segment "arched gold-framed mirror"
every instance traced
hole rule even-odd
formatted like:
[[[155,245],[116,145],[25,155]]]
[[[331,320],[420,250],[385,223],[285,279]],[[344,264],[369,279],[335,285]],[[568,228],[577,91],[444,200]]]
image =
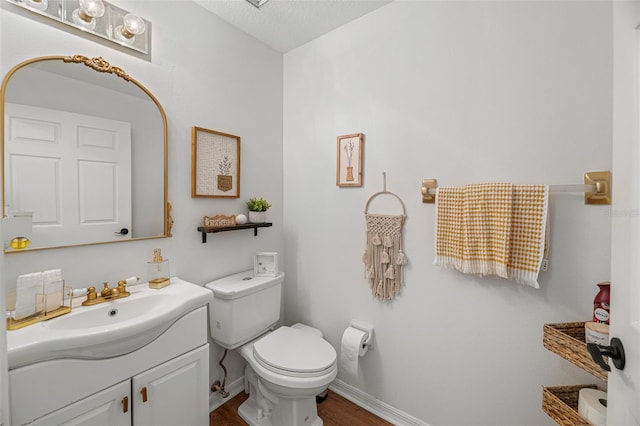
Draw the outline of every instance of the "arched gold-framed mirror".
[[[13,249],[3,241],[5,254],[44,249],[170,237],[172,224],[168,199],[168,135],[166,114],[158,99],[143,85],[124,71],[103,59],[76,55],[36,57],[19,63],[8,72],[2,83],[0,95],[2,183],[3,219],[8,225],[12,219],[28,217],[31,222],[28,248],[19,250]],[[3,239],[13,238],[10,227],[3,224]]]

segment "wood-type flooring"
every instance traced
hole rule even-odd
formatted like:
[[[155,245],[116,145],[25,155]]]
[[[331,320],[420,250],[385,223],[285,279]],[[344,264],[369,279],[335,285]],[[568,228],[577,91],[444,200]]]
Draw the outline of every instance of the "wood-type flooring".
[[[339,395],[329,390],[327,398],[322,403],[318,404],[318,414],[324,422],[324,426],[386,426],[392,424],[378,417]],[[210,413],[210,426],[247,426],[237,413],[238,407],[249,397],[243,392],[240,393],[220,407]]]

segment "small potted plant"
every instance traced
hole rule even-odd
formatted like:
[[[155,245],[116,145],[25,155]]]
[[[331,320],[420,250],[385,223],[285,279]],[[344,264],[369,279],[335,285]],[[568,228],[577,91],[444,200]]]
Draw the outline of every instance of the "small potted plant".
[[[253,223],[262,223],[266,222],[266,211],[272,206],[265,199],[261,198],[251,198],[246,202],[249,212],[249,221]]]

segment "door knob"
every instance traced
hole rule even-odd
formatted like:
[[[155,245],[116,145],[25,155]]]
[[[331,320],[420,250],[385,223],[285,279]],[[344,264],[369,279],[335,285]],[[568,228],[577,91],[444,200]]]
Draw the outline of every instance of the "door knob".
[[[624,348],[620,339],[615,337],[611,339],[610,346],[602,346],[592,343],[587,343],[587,349],[593,361],[606,371],[611,371],[610,366],[604,361],[603,356],[606,356],[612,359],[615,367],[620,370],[623,370],[626,362]]]
[[[118,232],[114,232],[115,235],[127,235],[129,232],[130,231],[126,228],[120,228],[122,229]]]

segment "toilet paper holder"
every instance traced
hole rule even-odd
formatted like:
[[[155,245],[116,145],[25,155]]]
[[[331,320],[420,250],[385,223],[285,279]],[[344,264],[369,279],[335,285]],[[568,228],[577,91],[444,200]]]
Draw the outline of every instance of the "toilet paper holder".
[[[367,337],[363,343],[363,348],[366,346],[369,350],[373,349],[373,337],[374,331],[373,326],[369,324],[359,320],[351,320],[349,326],[353,328],[357,329],[366,333]]]

